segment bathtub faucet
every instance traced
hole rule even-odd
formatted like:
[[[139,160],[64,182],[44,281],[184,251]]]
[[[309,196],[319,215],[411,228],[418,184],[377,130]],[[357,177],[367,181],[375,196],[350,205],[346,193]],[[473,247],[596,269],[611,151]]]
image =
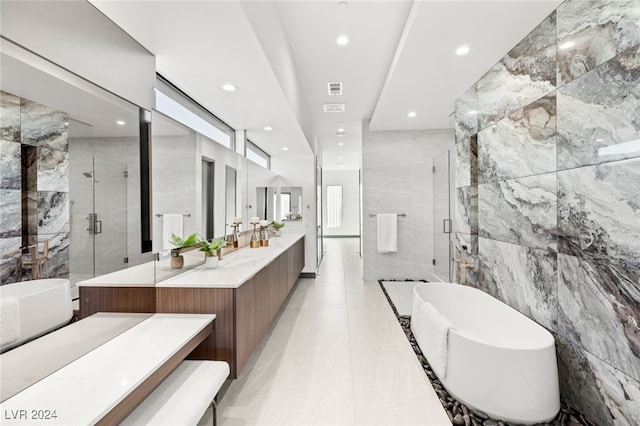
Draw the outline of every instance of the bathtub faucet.
[[[454,259],[455,262],[458,263],[459,273],[459,284],[466,284],[466,269],[475,267],[475,263],[467,263],[467,257],[468,253],[467,250],[467,246],[463,245],[461,252],[461,259]]]

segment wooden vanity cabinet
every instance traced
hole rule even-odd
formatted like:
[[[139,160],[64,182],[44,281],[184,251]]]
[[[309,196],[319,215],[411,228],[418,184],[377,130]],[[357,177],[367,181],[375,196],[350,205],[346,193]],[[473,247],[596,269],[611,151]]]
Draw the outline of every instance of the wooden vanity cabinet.
[[[256,274],[237,288],[210,288],[158,287],[156,295],[157,312],[168,313],[216,313],[214,334],[208,338],[191,354],[190,359],[224,360],[230,364],[231,376],[237,378],[251,355],[269,327],[298,278],[304,266],[304,239],[303,237]]]

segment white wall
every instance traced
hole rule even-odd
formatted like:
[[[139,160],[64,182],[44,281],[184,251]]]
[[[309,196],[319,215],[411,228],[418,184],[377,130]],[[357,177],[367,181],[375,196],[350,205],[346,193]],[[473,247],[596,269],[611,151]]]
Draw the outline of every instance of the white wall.
[[[368,130],[368,122],[363,122],[362,182],[363,186],[363,258],[364,278],[368,280],[387,279],[428,279],[433,271],[432,261],[433,255],[433,185],[432,166],[433,158],[445,151],[454,147],[454,130],[420,130],[373,132]],[[376,218],[368,215],[379,213],[406,213],[407,217],[398,219],[398,253],[377,253]]]
[[[271,162],[271,170],[279,176],[277,188],[286,187],[302,187],[302,199],[303,205],[301,211],[302,221],[288,221],[282,232],[288,232],[288,230],[297,230],[305,232],[305,264],[303,272],[310,273],[315,273],[317,268],[317,232],[316,209],[315,162],[313,156],[295,156],[286,158],[276,157],[272,157]]]
[[[359,211],[360,205],[359,182],[359,170],[350,170],[348,171],[323,171],[323,220],[323,232],[324,236],[359,236],[359,225],[360,218]],[[327,186],[336,185],[342,186],[343,196],[343,210],[342,227],[338,228],[327,228]]]

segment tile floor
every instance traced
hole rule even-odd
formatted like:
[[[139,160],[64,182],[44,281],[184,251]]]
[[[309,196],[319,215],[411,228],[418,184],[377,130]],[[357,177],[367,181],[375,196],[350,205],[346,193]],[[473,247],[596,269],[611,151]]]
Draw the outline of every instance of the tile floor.
[[[325,239],[325,258],[316,279],[300,279],[239,378],[228,389],[218,407],[218,421],[221,426],[298,425],[445,425],[451,424],[377,282],[362,280],[362,263],[358,253],[358,239]]]

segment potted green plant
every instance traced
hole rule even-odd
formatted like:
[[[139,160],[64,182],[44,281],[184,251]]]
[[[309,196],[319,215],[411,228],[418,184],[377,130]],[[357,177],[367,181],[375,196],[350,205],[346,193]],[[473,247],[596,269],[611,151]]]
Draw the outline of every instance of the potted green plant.
[[[181,269],[184,265],[184,259],[181,253],[184,249],[195,246],[198,242],[196,233],[189,235],[185,240],[173,233],[170,242],[174,247],[171,251],[171,268],[176,269]]]
[[[216,268],[221,260],[221,251],[222,247],[226,246],[227,241],[223,238],[214,239],[210,242],[200,236],[199,244],[200,242],[201,247],[199,250],[205,253],[205,260],[206,268]]]
[[[285,226],[285,223],[283,222],[276,222],[275,220],[273,221],[272,221],[271,225],[273,229],[272,234],[272,236],[277,237],[279,237],[281,234],[280,230]]]

